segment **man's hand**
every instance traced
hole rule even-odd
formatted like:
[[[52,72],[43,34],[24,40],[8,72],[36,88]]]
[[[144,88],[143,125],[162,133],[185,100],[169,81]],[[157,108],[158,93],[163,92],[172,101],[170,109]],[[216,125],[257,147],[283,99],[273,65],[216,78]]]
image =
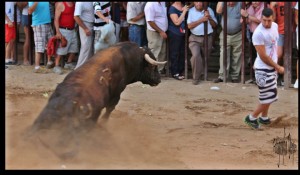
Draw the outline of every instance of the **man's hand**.
[[[85,31],[83,32],[85,32],[86,36],[90,36],[92,34],[90,30],[87,28],[83,30]]]
[[[162,38],[165,39],[167,38],[167,34],[165,32],[161,32],[159,33]]]
[[[8,22],[8,27],[13,27],[13,22],[9,21]]]
[[[274,69],[280,74],[284,74],[284,67],[279,65]]]
[[[243,17],[247,17],[248,15],[247,11],[243,9],[241,9],[241,12],[240,12]]]

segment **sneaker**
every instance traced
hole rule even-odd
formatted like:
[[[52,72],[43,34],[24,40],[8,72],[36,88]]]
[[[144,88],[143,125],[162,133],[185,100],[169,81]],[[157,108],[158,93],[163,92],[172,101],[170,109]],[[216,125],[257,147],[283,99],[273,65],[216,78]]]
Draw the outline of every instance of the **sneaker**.
[[[253,121],[250,120],[249,115],[247,115],[244,120],[245,123],[249,126],[254,129],[259,129],[259,124],[257,120],[257,119]]]
[[[266,120],[265,120],[260,117],[258,119],[258,123],[260,124],[267,125],[271,123],[271,120],[269,118]]]
[[[53,72],[60,75],[63,74],[62,68],[58,66],[56,66],[53,68]]]
[[[53,68],[54,66],[54,62],[50,61],[48,62],[47,63],[46,68],[49,69]]]
[[[75,67],[76,66],[71,63],[66,63],[64,66],[65,69],[69,69],[73,70]]]
[[[293,87],[298,89],[298,78],[295,82]]]
[[[11,59],[6,59],[5,61],[5,65],[11,65],[15,64],[15,61]]]
[[[42,70],[40,66],[38,69],[34,68],[33,72],[36,73],[42,73]]]
[[[216,83],[222,82],[224,81],[220,78],[216,78],[218,79],[214,79],[213,82]]]

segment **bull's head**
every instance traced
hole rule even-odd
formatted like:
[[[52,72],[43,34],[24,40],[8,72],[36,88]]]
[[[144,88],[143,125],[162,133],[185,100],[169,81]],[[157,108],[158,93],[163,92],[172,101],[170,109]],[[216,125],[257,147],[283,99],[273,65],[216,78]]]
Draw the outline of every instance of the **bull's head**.
[[[156,59],[154,55],[148,47],[144,46],[145,47],[140,47],[143,51],[144,56],[143,67],[141,74],[141,79],[140,81],[145,84],[149,84],[151,86],[156,86],[161,82],[160,77],[160,75],[158,71],[157,65],[164,64],[168,63],[166,62],[167,61],[163,62],[156,61]]]

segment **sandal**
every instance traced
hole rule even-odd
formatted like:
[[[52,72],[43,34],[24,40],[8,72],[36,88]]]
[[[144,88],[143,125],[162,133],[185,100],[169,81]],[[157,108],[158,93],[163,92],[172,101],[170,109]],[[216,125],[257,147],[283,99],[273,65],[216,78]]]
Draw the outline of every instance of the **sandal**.
[[[176,75],[173,75],[173,79],[174,78],[178,80],[182,80],[184,78],[178,74],[174,74]]]

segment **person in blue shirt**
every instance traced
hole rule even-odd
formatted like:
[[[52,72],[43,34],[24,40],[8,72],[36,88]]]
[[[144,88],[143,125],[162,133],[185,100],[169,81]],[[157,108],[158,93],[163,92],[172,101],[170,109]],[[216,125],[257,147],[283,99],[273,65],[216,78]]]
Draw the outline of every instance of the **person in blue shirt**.
[[[49,2],[28,2],[29,7],[28,10],[28,14],[32,14],[32,28],[34,33],[35,51],[35,65],[34,72],[37,73],[41,73],[40,62],[42,55],[45,51],[45,48],[49,39],[53,36],[53,31],[51,25],[51,18],[50,13]],[[48,56],[47,68],[53,68],[54,66],[54,62],[52,61],[50,56]]]
[[[170,71],[172,75],[172,77],[178,80],[180,80],[184,79],[183,73],[184,71],[184,67],[185,59],[184,61],[185,41],[185,17],[189,8],[183,4],[179,1],[175,1],[170,7],[168,13],[168,27],[169,49],[169,54],[171,66],[170,67]]]

